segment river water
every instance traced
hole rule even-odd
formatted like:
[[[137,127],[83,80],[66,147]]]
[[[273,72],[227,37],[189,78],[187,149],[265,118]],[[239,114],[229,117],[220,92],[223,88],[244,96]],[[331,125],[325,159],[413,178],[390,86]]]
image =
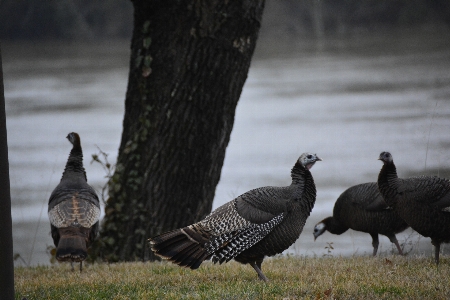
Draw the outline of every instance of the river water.
[[[322,41],[302,40],[283,47],[266,42],[259,44],[237,109],[235,122],[214,202],[214,208],[253,188],[269,185],[281,186],[290,184],[290,169],[302,151],[316,152],[323,160],[315,165],[312,171],[317,187],[317,201],[302,235],[289,252],[309,256],[338,255],[371,255],[371,236],[350,230],[339,237],[326,232],[315,243],[311,232],[315,224],[330,214],[338,195],[352,185],[376,180],[381,164],[377,159],[380,152],[387,150],[393,154],[401,178],[424,173],[450,178],[450,85],[450,31],[417,32],[408,31],[373,36],[360,35]],[[96,45],[79,43],[2,43],[11,184],[14,252],[20,255],[15,265],[49,264],[47,247],[52,245],[47,210],[48,197],[60,179],[70,148],[65,136],[71,131],[80,132],[89,182],[99,191],[106,181],[104,171],[99,164],[91,164],[91,154],[98,153],[98,147],[109,155],[109,161],[114,164],[120,140],[128,69],[129,51],[128,41],[108,41]],[[410,253],[431,255],[431,241],[409,230],[397,236]],[[393,248],[387,237],[380,237],[380,253],[391,253]],[[326,248],[331,242],[334,249]]]

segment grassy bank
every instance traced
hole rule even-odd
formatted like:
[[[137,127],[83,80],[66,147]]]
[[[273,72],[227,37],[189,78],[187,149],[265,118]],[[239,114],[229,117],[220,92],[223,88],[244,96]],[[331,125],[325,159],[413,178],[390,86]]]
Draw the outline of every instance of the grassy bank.
[[[299,257],[284,257],[269,259],[263,263],[262,269],[271,282],[264,283],[257,280],[257,275],[251,267],[232,262],[220,266],[205,262],[198,270],[192,271],[167,263],[138,263],[98,264],[86,266],[82,273],[78,271],[72,272],[69,264],[28,268],[15,268],[15,281],[16,299],[84,299],[273,299],[448,299],[450,295],[450,259],[442,256],[440,267],[437,269],[430,257],[415,257],[385,256],[383,257],[333,257],[321,258]]]

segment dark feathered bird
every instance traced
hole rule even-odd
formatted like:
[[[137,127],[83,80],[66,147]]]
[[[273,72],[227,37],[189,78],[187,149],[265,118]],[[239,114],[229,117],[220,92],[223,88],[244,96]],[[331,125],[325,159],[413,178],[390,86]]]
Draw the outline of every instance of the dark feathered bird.
[[[323,234],[327,229],[330,233],[339,235],[345,232],[349,229],[368,233],[372,236],[373,254],[375,256],[377,252],[379,243],[378,234],[386,235],[394,245],[395,244],[400,254],[403,255],[402,250],[396,238],[395,234],[404,230],[409,226],[392,209],[387,206],[380,193],[376,182],[370,182],[353,186],[344,191],[337,199],[333,211],[333,216],[328,217],[314,226],[314,239]]]
[[[316,154],[304,153],[298,159],[291,172],[292,182],[290,186],[284,187],[262,187],[247,192],[218,208],[201,221],[192,225],[165,233],[150,239],[151,249],[158,255],[178,265],[195,269],[205,260],[211,258],[214,263],[220,263],[227,262],[232,259],[244,264],[250,264],[255,270],[261,280],[268,280],[261,270],[261,264],[265,256],[272,256],[285,250],[297,240],[314,205],[316,197],[316,190],[312,175],[309,170],[316,162],[321,160]]]
[[[378,177],[378,187],[386,203],[395,210],[398,214],[409,226],[420,234],[426,237],[430,237],[432,243],[435,247],[435,262],[439,265],[439,256],[440,244],[450,242],[450,180],[431,176],[419,176],[406,179],[398,178],[396,168],[392,155],[388,152],[382,152],[379,157],[383,164]]]
[[[95,191],[87,182],[86,174],[83,165],[83,155],[79,135],[73,132],[68,134],[67,139],[71,142],[73,146],[68,159],[60,182],[57,187],[53,190],[49,200],[48,213],[51,225],[51,233],[56,249],[56,260],[61,261],[80,262],[80,272],[82,268],[82,261],[86,259],[87,255],[87,249],[93,241],[98,231],[100,211],[100,207],[99,200]]]

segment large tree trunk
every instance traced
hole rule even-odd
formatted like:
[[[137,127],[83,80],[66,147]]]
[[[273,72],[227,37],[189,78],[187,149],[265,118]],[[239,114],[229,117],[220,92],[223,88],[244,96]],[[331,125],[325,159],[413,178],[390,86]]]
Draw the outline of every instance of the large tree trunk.
[[[14,276],[13,253],[12,223],[11,208],[10,186],[8,153],[6,120],[3,75],[1,49],[0,50],[0,218],[2,222],[0,230],[0,239],[1,243],[0,250],[0,288],[2,296],[2,299],[14,300]]]
[[[109,261],[148,259],[147,239],[162,232],[184,226],[199,220],[210,212],[234,120],[236,106],[246,79],[260,26],[264,0],[241,0],[139,1],[134,2],[134,29],[131,48],[130,72],[125,104],[125,113],[122,138],[115,173],[110,182],[109,193],[101,235],[101,255]]]

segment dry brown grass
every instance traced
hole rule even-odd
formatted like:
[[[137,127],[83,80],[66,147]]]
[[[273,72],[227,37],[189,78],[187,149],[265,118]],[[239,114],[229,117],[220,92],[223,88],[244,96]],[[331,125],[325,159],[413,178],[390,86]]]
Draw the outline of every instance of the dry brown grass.
[[[260,282],[251,267],[232,262],[219,266],[206,261],[198,270],[184,269],[169,263],[129,263],[88,265],[81,273],[77,271],[72,272],[68,264],[15,269],[16,299],[88,299],[425,299],[450,299],[450,258],[441,257],[441,266],[437,268],[430,257],[413,257],[385,256],[383,257],[332,257],[322,258],[300,257],[282,257],[266,260],[262,265],[264,273],[270,279],[269,283]]]

